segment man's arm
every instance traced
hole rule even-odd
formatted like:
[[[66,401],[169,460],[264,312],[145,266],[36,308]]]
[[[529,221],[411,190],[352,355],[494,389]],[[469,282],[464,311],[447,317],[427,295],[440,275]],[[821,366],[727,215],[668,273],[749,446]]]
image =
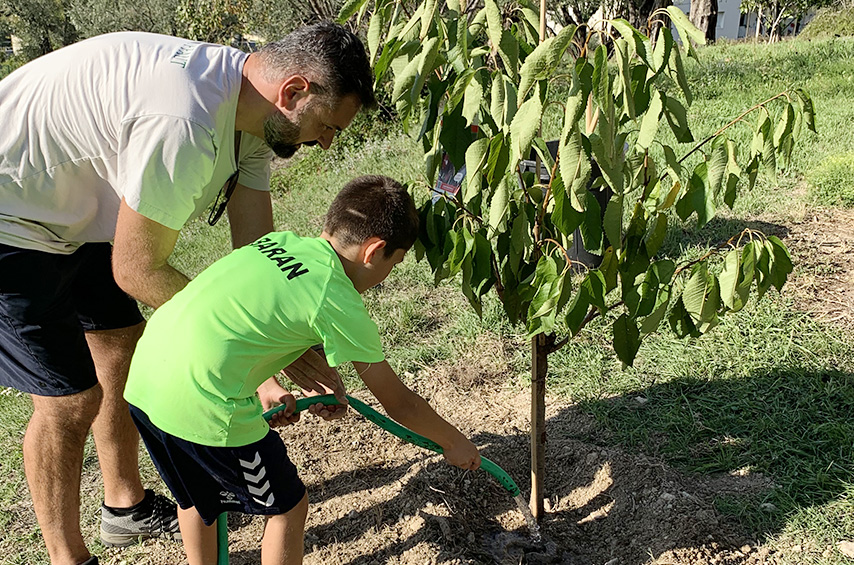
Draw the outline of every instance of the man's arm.
[[[230,199],[227,207],[233,248],[238,248],[254,241],[273,230],[272,203],[270,193],[266,191],[256,190],[237,184],[235,190]]]
[[[414,432],[424,436],[440,445],[443,449],[445,458],[449,463],[465,469],[477,469],[480,465],[481,459],[477,449],[461,432],[438,415],[423,398],[412,391],[400,380],[386,360],[379,363],[370,364],[354,362],[354,366],[365,384],[380,402],[390,417]]]
[[[190,282],[187,277],[168,264],[167,260],[174,248],[179,232],[166,227],[140,214],[132,209],[122,199],[118,216],[112,255],[112,261],[114,277],[119,286],[132,297],[154,308],[159,307]]]

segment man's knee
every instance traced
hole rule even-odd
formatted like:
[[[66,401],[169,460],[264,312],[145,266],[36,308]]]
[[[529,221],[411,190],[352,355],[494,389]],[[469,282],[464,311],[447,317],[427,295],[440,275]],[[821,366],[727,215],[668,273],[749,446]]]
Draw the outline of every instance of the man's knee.
[[[88,433],[88,430],[98,413],[103,395],[101,385],[96,385],[86,390],[69,395],[51,397],[32,395],[34,410],[32,421],[37,421],[49,427],[56,427],[76,435]]]

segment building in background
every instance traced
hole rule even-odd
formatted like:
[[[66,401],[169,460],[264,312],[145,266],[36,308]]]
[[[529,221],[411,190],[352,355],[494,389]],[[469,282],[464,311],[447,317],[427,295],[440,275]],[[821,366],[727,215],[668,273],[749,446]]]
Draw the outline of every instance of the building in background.
[[[758,16],[756,12],[741,14],[741,0],[718,0],[718,11],[716,31],[716,38],[737,39],[755,37]],[[783,22],[784,27],[781,36],[790,36],[799,33],[815,14],[812,10],[807,16],[796,20],[791,18]],[[683,10],[687,15],[690,11],[690,0],[674,0],[673,5]],[[765,29],[759,30],[763,36],[767,33]]]

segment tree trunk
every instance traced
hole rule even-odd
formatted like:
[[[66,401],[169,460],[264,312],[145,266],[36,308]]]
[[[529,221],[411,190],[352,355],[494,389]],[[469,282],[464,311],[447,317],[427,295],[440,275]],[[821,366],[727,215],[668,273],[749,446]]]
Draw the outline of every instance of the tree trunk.
[[[716,39],[716,33],[718,9],[718,4],[717,0],[691,0],[689,18],[693,24],[703,32],[708,42],[713,43]]]
[[[760,36],[761,24],[762,26],[763,9],[760,5],[757,10],[757,15],[755,35],[755,40],[757,43]]]
[[[532,514],[537,521],[542,519],[544,512],[545,448],[546,435],[545,426],[545,388],[548,365],[548,337],[542,334],[532,337],[532,374],[531,409],[531,489],[530,506]],[[550,341],[554,342],[553,336]]]

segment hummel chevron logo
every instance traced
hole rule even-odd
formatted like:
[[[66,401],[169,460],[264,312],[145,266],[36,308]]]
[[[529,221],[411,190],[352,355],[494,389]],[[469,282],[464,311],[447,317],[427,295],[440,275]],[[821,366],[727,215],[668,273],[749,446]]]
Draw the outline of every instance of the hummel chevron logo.
[[[271,506],[275,500],[274,495],[271,491],[271,486],[269,480],[264,480],[266,476],[266,468],[261,465],[260,453],[256,452],[255,457],[252,462],[239,459],[240,464],[244,469],[243,474],[246,481],[249,494],[253,496],[254,501],[267,507]],[[265,482],[261,483],[262,479]]]
[[[252,475],[248,472],[243,472],[245,479],[249,482],[258,484],[266,475],[266,468],[262,466],[259,471],[256,475]]]
[[[247,486],[248,491],[253,495],[257,496],[261,496],[267,493],[270,489],[270,484],[268,480],[264,484],[257,487],[250,485]]]
[[[245,468],[253,470],[261,463],[260,455],[257,451],[254,460],[250,462],[239,459],[240,465]]]

